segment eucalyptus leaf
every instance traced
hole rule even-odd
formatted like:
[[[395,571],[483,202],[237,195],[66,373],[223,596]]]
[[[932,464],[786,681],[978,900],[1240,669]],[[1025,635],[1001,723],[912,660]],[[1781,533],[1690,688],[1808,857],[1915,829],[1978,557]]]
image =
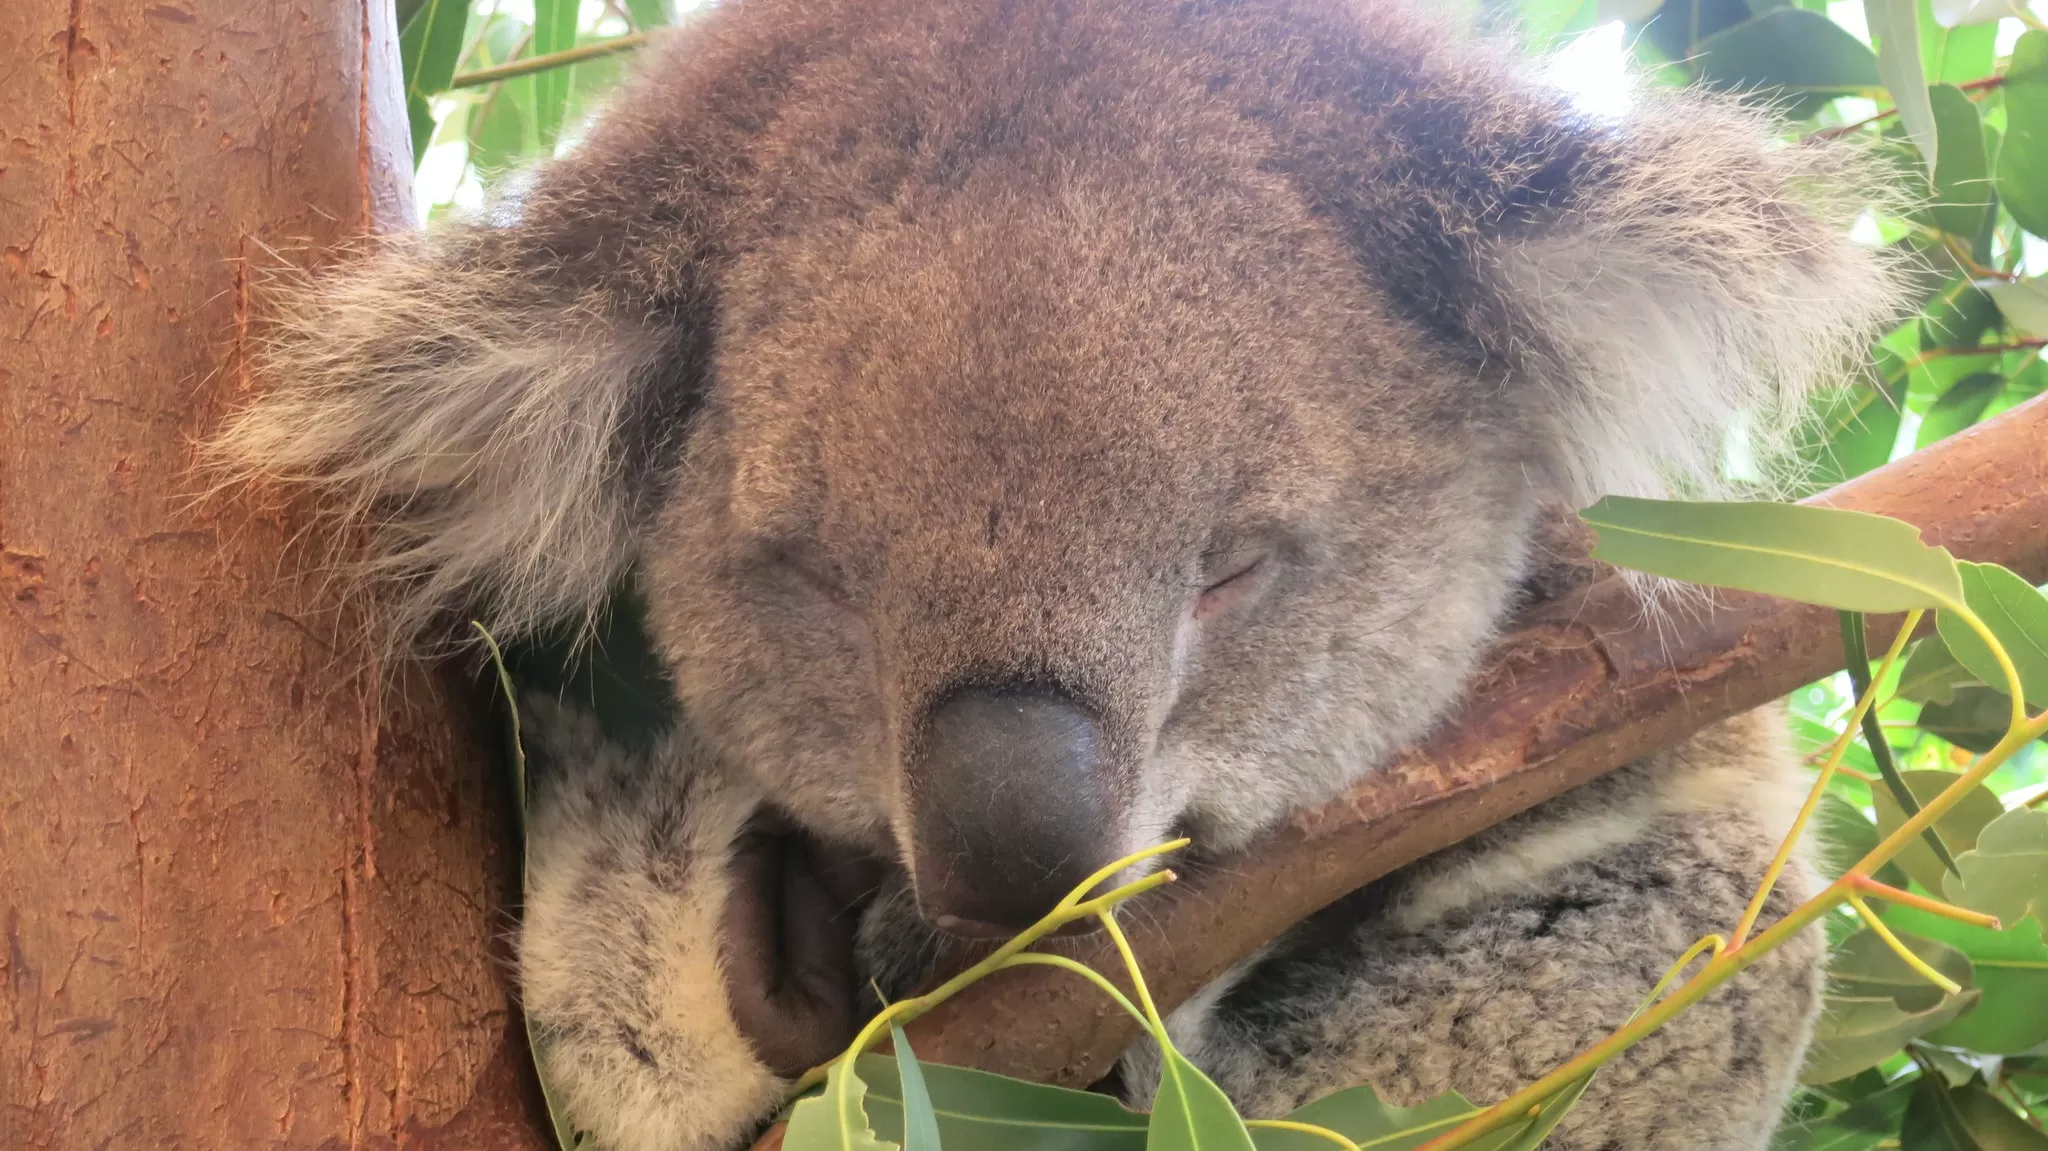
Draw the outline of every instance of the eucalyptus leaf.
[[[1861,812],[1838,796],[1826,794],[1815,811],[1816,862],[1827,879],[1836,879],[1878,846],[1880,838],[1876,825]],[[1893,887],[1904,887],[1909,879],[1895,864],[1887,863],[1872,877]]]
[[[1406,1151],[1442,1134],[1482,1110],[1454,1091],[1409,1107],[1399,1107],[1382,1102],[1373,1086],[1363,1085],[1331,1093],[1288,1114],[1285,1119],[1331,1129],[1361,1144],[1369,1144],[1371,1151]],[[1253,1129],[1253,1138],[1258,1151],[1326,1151],[1333,1146],[1327,1139],[1307,1133],[1268,1128]]]
[[[1969,790],[1959,802],[1935,821],[1934,827],[1954,858],[1975,847],[1980,831],[2003,812],[2002,804],[1989,789],[1979,785]],[[1915,882],[1933,893],[1942,891],[1947,870],[1925,843],[1917,839],[1907,844],[1894,860]],[[1907,787],[1923,806],[1957,782],[1960,777],[1943,771],[1923,770],[1902,772]],[[1883,789],[1873,789],[1872,802],[1880,833],[1887,838],[1907,821],[1898,803]]]
[[[1831,97],[1848,94],[1870,94],[1882,86],[1875,55],[1855,37],[1822,14],[1788,6],[1771,10],[1700,40],[1693,47],[1689,63],[1695,77],[1704,84],[1726,90],[1771,94],[1785,101],[1789,115],[1798,120],[1811,115]]]
[[[1613,21],[1641,22],[1650,19],[1663,7],[1664,0],[1596,0],[1597,20],[1602,23]]]
[[[2007,120],[1995,170],[1996,187],[2000,199],[2017,222],[2035,235],[2048,235],[2048,32],[2033,30],[2022,35],[2014,46],[2002,95]]]
[[[2007,925],[2031,916],[2038,923],[2048,923],[2048,810],[2021,808],[1998,815],[1982,828],[1973,847],[1957,857],[1958,874],[1948,877],[1943,889],[1950,900],[1971,909],[1996,916]]]
[[[1231,1102],[1218,1086],[1169,1044],[1162,1044],[1163,1055],[1160,1085],[1153,1103],[1146,1144],[1147,1151],[1257,1151],[1254,1142]]]
[[[1932,0],[1932,11],[1934,18],[1941,26],[1950,28],[1981,23],[1994,23],[2002,18],[2017,16],[2026,11],[2017,0]]]
[[[1830,956],[1828,967],[1830,990],[1852,999],[1889,997],[1900,1010],[1921,1012],[1942,1002],[1949,995],[1906,963],[1873,929],[1862,928]],[[1936,939],[1895,931],[1900,941],[1925,963],[1967,990],[1973,986],[1973,967],[1965,953]]]
[[[872,1127],[865,1106],[868,1086],[853,1065],[842,1059],[832,1064],[822,1091],[797,1103],[792,1111],[782,1146],[784,1151],[902,1151],[899,1142],[881,1140]]]
[[[2003,376],[1995,372],[1976,372],[1964,376],[1946,388],[1924,418],[1916,439],[1916,447],[1925,447],[1975,424],[2004,387]]]
[[[2003,315],[2016,331],[2028,336],[2048,336],[2048,278],[2036,277],[2007,283],[1993,283],[1985,289],[1995,301]]]
[[[1959,689],[1974,685],[1982,686],[1982,681],[1958,661],[1937,633],[1917,640],[1903,667],[1897,686],[1899,698],[1925,703],[1953,703]]]
[[[1899,431],[1906,373],[1900,371],[1890,384],[1875,372],[1872,378],[1849,387],[1829,390],[1816,400],[1813,418],[1802,423],[1794,450],[1803,464],[1800,480],[1812,491],[1822,490],[1888,463]]]
[[[1963,594],[1952,557],[1943,549],[1922,544],[1913,526],[1881,516],[1805,505],[1663,501],[1610,496],[1579,514],[1599,534],[1593,557],[1618,566],[1692,582],[1756,592],[1852,611],[1894,612],[1959,602]]]
[[[1985,1054],[2012,1055],[2028,1051],[2048,1041],[2048,942],[2042,938],[2040,921],[2028,918],[1996,930],[1954,920],[1899,903],[1884,910],[1884,920],[1895,929],[1939,940],[1969,957],[1974,988],[1982,995],[1977,1007],[1924,1037],[1929,1041]]]
[[[1863,0],[1867,26],[1877,42],[1877,69],[1892,99],[1905,132],[1921,154],[1931,177],[1935,170],[1939,132],[1924,73],[1915,0]]]
[[[1992,74],[1994,66],[1997,31],[1995,22],[1952,27],[1942,25],[1936,19],[1929,0],[1920,0],[1922,53],[1926,73],[1931,83],[1961,84],[1982,79]]]
[[[1968,279],[1958,278],[1950,282],[1935,299],[1929,302],[1920,320],[1921,344],[1922,349],[1967,347],[1977,345],[1984,334],[2003,322],[1999,306],[1987,292]],[[1945,210],[1938,202],[1930,208],[1930,218],[1938,223],[1937,215]]]
[[[573,65],[542,70],[533,77],[533,112],[541,144],[544,148],[553,146],[562,125],[571,89]],[[534,0],[533,56],[545,56],[575,47],[580,0]]]
[[[893,1049],[901,1091],[903,1137],[901,1141],[904,1151],[940,1151],[941,1139],[933,1106],[921,1067],[901,1026],[891,1023]]]
[[[1979,234],[1992,207],[1993,196],[1988,156],[1978,107],[1953,84],[1939,84],[1927,92],[1938,141],[1933,173],[1935,200],[1929,214],[1938,227],[1966,241]],[[1975,334],[1953,337],[1960,342],[1975,342]]]
[[[1990,751],[2008,732],[2011,716],[2010,698],[2002,692],[1985,686],[1970,684],[1956,687],[1951,702],[1930,702],[1923,706],[1917,721],[1917,728],[1966,750],[1981,753]]]
[[[1892,1084],[1860,1099],[1832,1115],[1785,1124],[1774,1135],[1770,1151],[1869,1151],[1897,1135],[1902,1117],[1914,1085],[1912,1080]]]
[[[421,0],[400,29],[400,53],[413,156],[416,167],[432,139],[435,125],[428,97],[448,89],[464,47],[464,35],[468,18],[468,4],[463,0]]]
[[[1889,996],[1855,998],[1831,994],[1824,999],[1823,1012],[1799,1080],[1809,1085],[1829,1082],[1881,1064],[1897,1054],[1906,1042],[1943,1025],[1974,1005],[1980,993],[1968,988],[1960,994],[1945,997],[1929,1008],[1916,1012],[1905,1011]]]
[[[1952,1087],[1939,1076],[1920,1076],[1902,1122],[1900,1142],[1901,1151],[2048,1151],[2048,1136],[2027,1122],[1983,1088],[1975,1085]]]
[[[1128,1109],[1108,1095],[1049,1086],[963,1068],[920,1062],[941,1140],[957,1151],[1143,1151],[1147,1137],[1148,1116]],[[905,1137],[902,1080],[897,1059],[869,1053],[858,1060],[857,1069],[869,1085],[867,1104],[875,1132],[884,1140],[901,1142]]]
[[[1963,562],[1958,564],[1967,604],[1998,640],[2016,670],[2027,701],[2037,708],[2048,706],[2048,599],[2023,579],[2003,567]],[[1958,661],[1983,683],[2003,691],[2009,685],[1990,648],[1972,627],[1949,611],[1937,613],[1938,634]]]
[[[625,0],[625,6],[636,29],[646,30],[667,25],[671,22],[672,18],[667,0]]]

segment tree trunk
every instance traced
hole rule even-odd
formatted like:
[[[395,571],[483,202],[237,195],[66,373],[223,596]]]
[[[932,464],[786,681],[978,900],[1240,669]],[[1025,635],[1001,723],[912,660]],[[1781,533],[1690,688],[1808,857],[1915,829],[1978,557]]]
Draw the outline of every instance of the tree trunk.
[[[494,950],[514,874],[500,774],[464,691],[423,670],[387,677],[372,662],[349,615],[317,583],[282,580],[303,515],[194,500],[191,445],[249,393],[248,344],[260,334],[262,268],[303,263],[344,237],[409,224],[409,164],[391,0],[4,0],[0,19],[0,519],[0,1148],[539,1147],[522,1033]]]

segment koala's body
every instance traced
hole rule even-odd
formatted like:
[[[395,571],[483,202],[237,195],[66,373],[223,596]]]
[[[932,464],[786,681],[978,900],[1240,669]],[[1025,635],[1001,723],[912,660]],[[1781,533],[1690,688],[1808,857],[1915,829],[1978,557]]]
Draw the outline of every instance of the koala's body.
[[[483,219],[389,245],[296,300],[271,360],[279,387],[231,430],[227,449],[253,470],[318,486],[374,527],[370,565],[400,635],[418,636],[459,606],[509,635],[588,615],[631,573],[682,716],[651,748],[607,744],[583,718],[541,706],[539,749],[554,766],[534,812],[520,976],[547,1066],[573,1118],[611,1151],[722,1151],[742,1144],[786,1097],[789,1074],[843,1042],[855,1001],[825,993],[794,1030],[770,1020],[838,948],[891,993],[922,979],[945,940],[1021,927],[1095,866],[1181,830],[1218,854],[1355,782],[1443,717],[1531,571],[1540,508],[1713,475],[1730,413],[1754,411],[1763,429],[1857,350],[1893,304],[1888,271],[1846,238],[1841,151],[1773,144],[1769,123],[1721,102],[1645,94],[1621,120],[1588,117],[1498,52],[1379,0],[752,0],[715,7],[658,45],[584,141]],[[1733,920],[1797,803],[1795,773],[1766,716],[1749,716],[1549,804],[1326,910],[1174,1015],[1184,1046],[1250,1113],[1270,1115],[1360,1081],[1403,1103],[1454,1088],[1490,1100],[1539,1075],[1621,1022],[1680,950]],[[1604,1071],[1550,1145],[1584,1151],[1763,1147],[1797,1067],[1818,1001],[1820,942],[1803,937]],[[818,877],[828,848],[894,862],[854,932]],[[766,863],[748,849],[766,809],[816,847]],[[779,934],[802,930],[791,983],[751,976]],[[1118,1089],[1143,1102],[1157,1054],[1127,1055]]]

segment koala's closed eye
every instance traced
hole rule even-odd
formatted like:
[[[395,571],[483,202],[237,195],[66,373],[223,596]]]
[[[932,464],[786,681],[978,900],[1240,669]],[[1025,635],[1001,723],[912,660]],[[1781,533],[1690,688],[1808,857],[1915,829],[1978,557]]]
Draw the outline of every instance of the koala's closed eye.
[[[1198,621],[1208,620],[1245,602],[1265,587],[1272,567],[1271,553],[1261,550],[1226,553],[1211,564],[1204,578],[1205,584],[1192,609],[1192,615]]]

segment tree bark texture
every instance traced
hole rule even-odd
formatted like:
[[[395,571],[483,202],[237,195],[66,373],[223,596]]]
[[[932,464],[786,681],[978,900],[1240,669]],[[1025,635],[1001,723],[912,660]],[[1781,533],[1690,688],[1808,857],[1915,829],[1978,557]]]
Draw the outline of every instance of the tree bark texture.
[[[1756,595],[1718,593],[1713,609],[1653,621],[1617,575],[1531,611],[1500,641],[1459,710],[1430,741],[1326,807],[1303,813],[1281,831],[1201,878],[1143,897],[1153,902],[1129,929],[1149,985],[1166,1011],[1308,914],[1381,876],[1714,722],[1776,699],[1843,666],[1837,613]],[[1996,419],[1826,493],[1815,502],[1902,518],[1960,558],[2007,565],[2036,583],[2048,578],[2048,402],[2040,397]],[[917,1054],[925,1059],[1079,1087],[1100,1078],[1137,1033],[1135,1024],[1093,988],[1063,971],[1040,967],[1005,971],[971,988],[908,1028]],[[1121,980],[1122,964],[1102,936],[1058,946]],[[1870,620],[1871,643],[1879,651],[1896,634],[1900,616]]]
[[[0,1148],[540,1148],[523,1039],[495,948],[515,874],[500,772],[459,690],[426,670],[385,675],[318,580],[292,581],[288,545],[309,523],[299,512],[194,498],[191,445],[251,392],[247,350],[260,331],[263,268],[315,261],[339,239],[410,224],[410,168],[391,0],[7,0],[0,4]]]

